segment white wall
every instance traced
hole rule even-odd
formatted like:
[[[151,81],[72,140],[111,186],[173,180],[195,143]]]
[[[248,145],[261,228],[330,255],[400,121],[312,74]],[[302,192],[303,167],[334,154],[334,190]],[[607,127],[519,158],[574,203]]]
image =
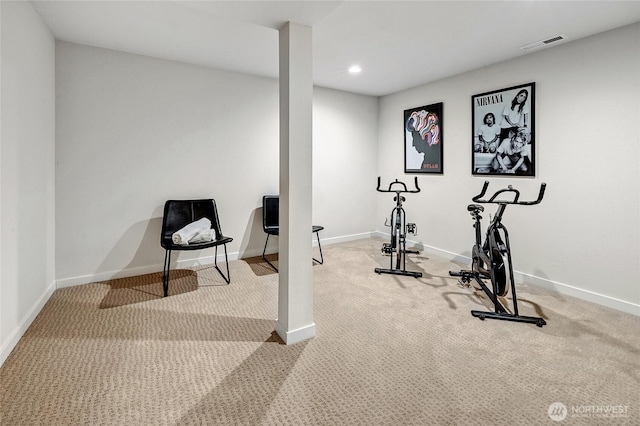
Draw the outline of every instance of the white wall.
[[[379,171],[387,180],[397,177],[411,181],[414,175],[403,175],[402,110],[444,101],[444,175],[418,175],[423,193],[408,196],[405,205],[408,220],[417,223],[419,234],[414,240],[459,260],[469,255],[473,237],[472,221],[465,208],[480,190],[486,177],[471,175],[471,95],[530,82],[536,82],[536,179],[492,177],[490,189],[512,184],[527,197],[535,197],[541,181],[548,184],[544,200],[540,205],[528,207],[509,206],[504,217],[512,242],[515,269],[524,275],[524,280],[554,288],[560,291],[640,315],[640,173],[640,23],[527,55],[516,59],[384,97],[380,100],[379,143]],[[383,218],[392,208],[392,201],[381,195],[378,199],[378,215]],[[379,220],[378,230],[384,231]]]
[[[0,170],[1,177],[0,206],[0,365],[4,361],[55,288],[54,249],[55,226],[54,219],[54,130],[55,122],[54,39],[28,2],[2,2],[0,6],[1,22],[1,123]]]
[[[326,229],[327,242],[368,236],[375,227],[375,191],[378,155],[376,147],[377,143],[378,99],[366,96],[362,96],[316,87],[314,91],[313,134],[314,223],[324,225]]]
[[[278,193],[278,81],[58,41],[56,46],[56,245],[58,285],[63,286],[161,270],[164,253],[159,244],[163,203],[168,199],[216,198],[224,232],[235,239],[230,246],[231,258],[261,255],[264,242],[260,212],[262,195]],[[371,232],[373,228],[374,195],[353,190],[375,177],[377,98],[355,95],[316,87],[314,91],[314,222],[326,226],[322,237],[328,242],[338,237]],[[200,256],[200,262],[210,262],[214,249],[179,253],[179,259],[190,260]],[[342,217],[334,213],[336,204],[349,207],[350,217]]]

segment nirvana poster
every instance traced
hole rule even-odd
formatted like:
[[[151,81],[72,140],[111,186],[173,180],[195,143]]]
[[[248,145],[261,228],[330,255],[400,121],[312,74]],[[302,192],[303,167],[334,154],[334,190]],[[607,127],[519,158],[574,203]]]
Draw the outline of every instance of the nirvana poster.
[[[535,82],[472,96],[472,175],[496,175],[535,176]]]

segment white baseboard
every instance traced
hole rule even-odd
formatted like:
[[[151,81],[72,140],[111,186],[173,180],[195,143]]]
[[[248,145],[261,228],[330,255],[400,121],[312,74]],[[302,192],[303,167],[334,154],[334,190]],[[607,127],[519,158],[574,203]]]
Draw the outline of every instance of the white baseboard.
[[[640,305],[601,294],[544,278],[543,278],[515,271],[514,272],[518,280],[524,283],[531,284],[553,291],[611,308],[617,310],[638,316],[640,316]]]
[[[335,244],[352,241],[371,238],[377,234],[377,232],[364,232],[366,233],[361,233],[329,238],[321,238],[322,244],[330,245]],[[316,247],[318,242],[314,240]]]
[[[370,238],[376,234],[375,232],[366,232],[364,233],[354,234],[337,237],[325,238],[320,235],[321,244],[324,246],[328,246],[334,244],[351,241]],[[246,250],[240,258],[246,258],[260,256],[262,255],[262,249],[256,249],[254,250]],[[270,254],[277,253],[277,248],[268,247],[266,253],[266,254]],[[312,240],[312,247],[318,247],[318,243],[317,239],[315,235],[313,235]]]
[[[530,284],[565,295],[574,297],[634,315],[640,316],[640,305],[601,294],[579,288],[566,284],[540,277],[514,270],[514,278],[519,282]],[[422,248],[423,251],[432,253],[448,259],[456,263],[471,264],[471,258],[413,241],[411,243]]]
[[[80,276],[62,279],[57,280],[57,288],[61,288],[98,282],[127,277],[154,273],[162,271],[164,265],[156,264],[140,267],[128,268],[114,271],[98,272],[94,274]],[[174,265],[172,261],[172,269],[177,268],[191,267],[207,265],[211,265],[215,263],[215,255],[186,259],[178,259]],[[239,253],[228,253],[228,261],[237,260],[239,257]],[[218,263],[224,262],[224,254],[218,253]]]
[[[9,335],[0,348],[0,366],[3,364],[24,334],[31,325],[51,296],[56,289],[56,283],[54,280],[45,290],[44,292],[13,331]]]
[[[532,284],[554,291],[635,315],[640,317],[640,305],[636,304],[547,279],[520,272],[514,271],[517,281]],[[158,264],[143,267],[131,268],[115,271],[102,272],[90,275],[61,279],[57,281],[57,288],[61,288],[126,277],[157,272],[162,270],[162,265]],[[423,250],[445,258],[457,263],[470,264],[472,259],[465,256],[427,245],[419,242],[407,240],[408,243]],[[388,238],[388,234],[378,231],[361,233],[329,238],[321,238],[321,243],[326,246],[345,242],[374,237]],[[175,267],[192,267],[214,264],[215,256],[206,256],[197,258],[177,260]],[[240,259],[240,252],[228,253],[229,261]],[[262,255],[261,250],[258,254],[244,252],[242,258]],[[224,262],[224,254],[218,253],[218,263]],[[317,247],[317,242],[314,237],[313,244]]]
[[[152,265],[141,267],[137,267],[114,271],[99,272],[92,274],[67,278],[57,280],[57,288],[62,288],[75,286],[121,278],[132,276],[141,275],[157,272],[162,270],[162,265]]]
[[[284,342],[285,344],[289,345],[301,342],[316,337],[316,327],[315,323],[313,323],[304,327],[293,330],[287,331],[283,325],[276,320],[275,323],[275,330],[276,332]]]

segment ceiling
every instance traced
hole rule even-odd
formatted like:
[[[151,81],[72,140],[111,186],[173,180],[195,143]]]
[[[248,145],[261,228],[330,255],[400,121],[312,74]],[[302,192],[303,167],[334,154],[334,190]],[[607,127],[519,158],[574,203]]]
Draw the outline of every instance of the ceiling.
[[[547,48],[640,21],[640,1],[305,1],[86,1],[31,1],[36,10],[51,30],[56,39],[228,70],[276,78],[278,74],[278,29],[288,21],[311,26],[313,38],[313,80],[315,85],[362,94],[381,96],[534,52],[521,50],[521,46],[562,35],[568,39],[543,47]],[[363,71],[357,76],[346,71],[353,64],[361,65]]]

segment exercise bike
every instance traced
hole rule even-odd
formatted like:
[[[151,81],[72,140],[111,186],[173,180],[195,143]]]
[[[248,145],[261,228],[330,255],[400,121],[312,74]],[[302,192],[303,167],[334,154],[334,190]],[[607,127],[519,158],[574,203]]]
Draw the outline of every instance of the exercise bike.
[[[538,196],[535,201],[519,201],[520,193],[510,185],[506,188],[498,190],[488,200],[482,199],[488,189],[489,181],[485,181],[481,193],[471,199],[476,203],[498,204],[498,208],[487,229],[484,244],[482,240],[481,221],[484,207],[478,204],[470,204],[467,208],[474,221],[475,235],[475,243],[472,249],[472,263],[471,270],[462,270],[458,272],[449,271],[449,275],[460,277],[460,282],[468,288],[472,279],[477,282],[495,306],[494,312],[472,310],[470,314],[482,320],[486,318],[536,324],[539,328],[546,324],[545,320],[539,317],[521,316],[518,312],[517,298],[512,263],[511,251],[507,229],[502,222],[503,215],[507,205],[533,205],[541,203],[546,187],[546,183],[541,184]],[[498,298],[506,296],[510,286],[511,292],[513,314],[508,311]],[[482,279],[491,279],[491,290],[485,283]],[[496,199],[502,195],[506,195],[508,199]],[[507,285],[507,273],[510,285]]]
[[[389,185],[388,189],[381,189],[381,180],[378,176],[377,192],[395,193],[394,199],[396,205],[391,212],[389,224],[385,218],[385,226],[391,227],[389,244],[384,242],[381,250],[383,254],[390,254],[390,267],[387,269],[379,268],[375,268],[375,272],[379,274],[385,273],[388,274],[412,276],[416,278],[422,277],[422,272],[406,271],[406,253],[418,254],[419,250],[406,250],[406,233],[416,234],[416,223],[406,223],[405,212],[403,207],[403,203],[407,199],[401,194],[406,193],[418,193],[420,190],[417,177],[415,177],[415,190],[408,190],[406,184],[397,179]],[[394,253],[396,260],[394,267]]]

